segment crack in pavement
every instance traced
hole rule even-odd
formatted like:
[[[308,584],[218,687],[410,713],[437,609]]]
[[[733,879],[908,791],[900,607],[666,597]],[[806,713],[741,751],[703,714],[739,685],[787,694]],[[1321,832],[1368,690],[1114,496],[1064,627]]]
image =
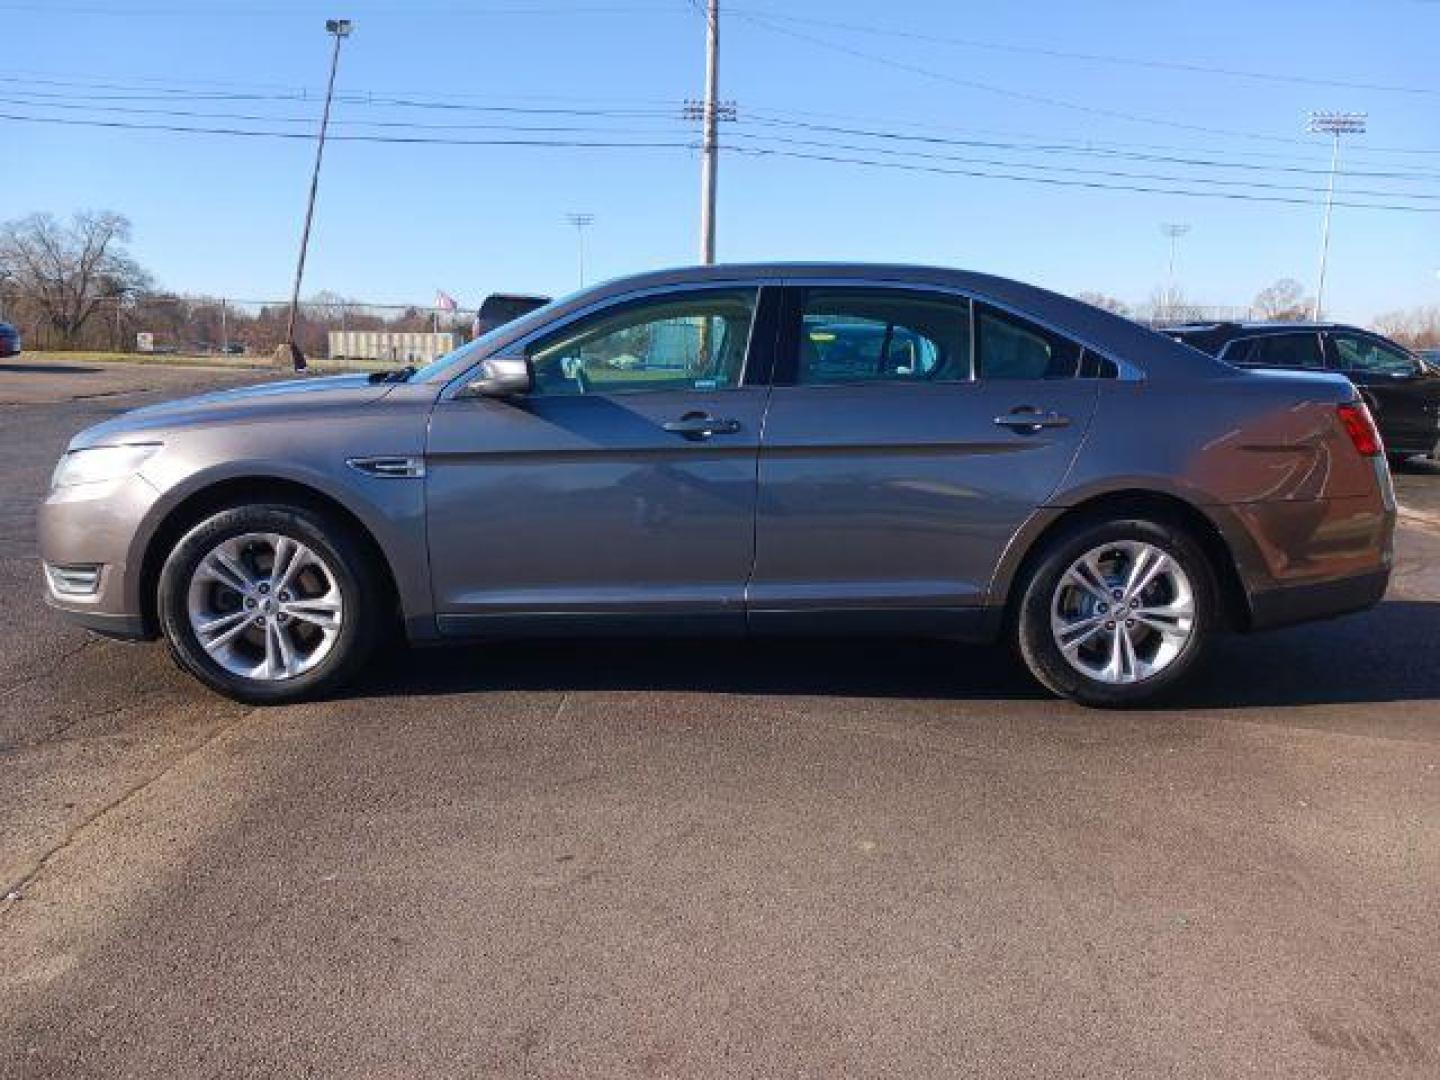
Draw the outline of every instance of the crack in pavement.
[[[78,645],[55,658],[45,670],[24,676],[15,682],[0,688],[0,698],[8,697],[18,690],[53,675],[55,668],[73,659],[89,648],[101,644],[102,639],[87,635]]]
[[[29,885],[38,878],[54,859],[68,849],[110,814],[140,796],[148,789],[205,750],[216,741],[242,725],[262,710],[258,706],[247,710],[228,724],[223,724],[198,744],[180,754],[157,771],[128,788],[72,829],[58,842],[52,845],[32,866],[13,882],[0,887],[0,926],[4,925],[6,915],[18,905]]]

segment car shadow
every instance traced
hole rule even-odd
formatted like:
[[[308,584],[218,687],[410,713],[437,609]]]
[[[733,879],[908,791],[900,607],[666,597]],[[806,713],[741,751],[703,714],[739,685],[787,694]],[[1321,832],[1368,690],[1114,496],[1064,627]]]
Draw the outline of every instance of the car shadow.
[[[90,374],[103,370],[97,367],[66,364],[44,364],[0,363],[0,373],[30,374],[45,375],[67,375]]]
[[[350,692],[358,696],[398,696],[526,690],[602,690],[969,700],[1046,698],[1008,648],[957,644],[938,639],[778,638],[754,639],[597,638],[556,640],[512,640],[414,649],[394,648]],[[1261,634],[1228,636],[1217,643],[1204,671],[1165,706],[1179,711],[1440,699],[1440,669],[1434,644],[1440,641],[1440,603],[1397,600],[1342,619]]]

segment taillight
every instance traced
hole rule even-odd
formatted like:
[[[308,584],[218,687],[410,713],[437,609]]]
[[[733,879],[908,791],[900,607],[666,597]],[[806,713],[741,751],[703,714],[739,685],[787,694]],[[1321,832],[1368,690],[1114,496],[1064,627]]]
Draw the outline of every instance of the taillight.
[[[1378,456],[1384,452],[1380,436],[1368,409],[1363,403],[1347,403],[1337,406],[1337,417],[1359,454],[1368,457]]]

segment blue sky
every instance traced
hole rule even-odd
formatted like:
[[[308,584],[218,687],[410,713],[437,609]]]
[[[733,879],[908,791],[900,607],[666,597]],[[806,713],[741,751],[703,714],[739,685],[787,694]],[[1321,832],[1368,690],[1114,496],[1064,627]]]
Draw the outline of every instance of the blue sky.
[[[1281,275],[1314,285],[1322,194],[1329,157],[1328,143],[1303,131],[1307,109],[1368,111],[1370,131],[1344,147],[1348,167],[1380,176],[1342,176],[1341,188],[1384,192],[1342,200],[1440,207],[1440,4],[1424,0],[986,4],[901,0],[882,6],[857,0],[737,1],[723,5],[722,97],[736,101],[740,120],[723,126],[722,139],[757,150],[887,162],[904,168],[727,152],[722,156],[718,246],[721,259],[836,258],[933,262],[996,272],[1066,291],[1098,290],[1140,303],[1166,278],[1163,221],[1192,225],[1179,247],[1179,281],[1192,301],[1240,305]],[[687,143],[695,132],[678,118],[682,101],[702,93],[703,21],[688,0],[355,0],[347,4],[290,0],[0,0],[8,67],[0,75],[0,114],[70,120],[312,133],[329,54],[323,18],[342,14],[357,22],[341,63],[335,134],[393,137]],[[490,290],[568,291],[576,282],[575,237],[564,214],[591,212],[590,278],[695,261],[699,155],[688,145],[641,149],[335,142],[328,149],[306,286],[374,301],[428,302],[442,288],[469,306]],[[167,288],[251,299],[286,295],[314,145],[302,139],[188,134],[1,120],[0,219],[40,210],[117,209],[134,221],[133,252]],[[1350,319],[1440,299],[1440,214],[1337,208],[1326,297],[1332,314]],[[1302,199],[1304,206],[1065,186],[925,171],[931,169]],[[1217,187],[1222,178],[1278,187]]]

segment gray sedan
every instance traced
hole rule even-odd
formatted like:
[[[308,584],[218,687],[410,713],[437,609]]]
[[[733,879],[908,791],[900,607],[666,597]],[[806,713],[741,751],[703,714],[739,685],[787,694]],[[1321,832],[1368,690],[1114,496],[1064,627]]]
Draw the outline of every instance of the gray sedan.
[[[986,275],[908,266],[775,264],[681,269],[615,281],[550,304],[421,369],[270,384],[136,410],[79,434],[59,464],[39,521],[48,600],[59,611],[103,634],[165,639],[178,663],[209,686],[247,702],[280,702],[331,690],[355,676],[383,634],[399,631],[416,644],[498,635],[924,633],[977,642],[1009,637],[1037,679],[1054,692],[1097,706],[1147,703],[1194,671],[1214,637],[1365,608],[1385,593],[1395,509],[1381,442],[1353,386],[1340,376],[1243,371],[1116,316],[1037,288]]]

